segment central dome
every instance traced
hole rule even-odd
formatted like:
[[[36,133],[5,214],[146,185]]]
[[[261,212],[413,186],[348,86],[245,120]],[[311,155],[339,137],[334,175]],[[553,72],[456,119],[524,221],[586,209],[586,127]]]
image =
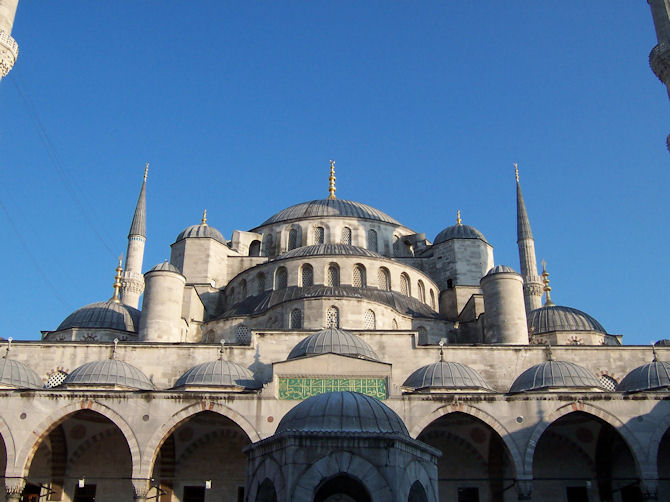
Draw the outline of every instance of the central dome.
[[[400,223],[385,213],[377,209],[365,204],[352,201],[336,199],[319,199],[294,205],[280,211],[272,216],[260,225],[261,227],[267,225],[294,220],[316,217],[348,217],[365,219],[399,225]]]

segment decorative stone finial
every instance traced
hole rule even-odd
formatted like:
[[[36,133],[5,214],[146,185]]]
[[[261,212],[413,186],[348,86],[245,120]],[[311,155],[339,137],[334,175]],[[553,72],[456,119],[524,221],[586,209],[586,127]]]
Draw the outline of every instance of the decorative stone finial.
[[[205,208],[203,211],[203,214],[201,222],[202,225],[207,225],[207,211]]]
[[[461,214],[460,210],[457,210],[457,225],[462,226],[462,223]]]
[[[544,306],[553,306],[555,305],[551,299],[550,292],[553,289],[549,285],[549,274],[546,269],[546,262],[543,258],[542,262],[542,267],[543,271],[541,275],[542,275],[544,285],[545,299]]]
[[[336,199],[335,192],[336,191],[335,184],[336,177],[335,176],[335,162],[334,160],[330,160],[330,165],[329,188],[329,194],[328,199]]]
[[[149,162],[146,162],[145,166],[144,177],[144,182],[148,181],[147,180],[148,174]]]
[[[120,296],[120,290],[122,286],[121,280],[122,278],[122,271],[123,271],[122,267],[123,255],[121,254],[118,260],[118,265],[116,269],[115,281],[113,285],[114,289],[114,293],[111,300],[116,303],[121,303]]]
[[[119,338],[115,338],[113,341],[113,347],[112,352],[110,358],[111,359],[113,360],[115,357],[116,352],[119,341]]]
[[[439,354],[440,356],[440,362],[443,362],[444,360],[443,348],[445,341],[444,343],[444,339],[441,339],[439,343],[440,350]]]
[[[224,352],[225,341],[223,338],[220,343],[219,354],[219,359],[222,360],[223,360]]]
[[[554,361],[550,343],[547,343],[546,346],[546,353],[547,361]]]
[[[657,362],[658,360],[657,354],[655,346],[652,341],[652,345],[651,343],[653,358],[652,362]]]
[[[4,357],[7,358],[11,349],[11,346],[13,339],[12,337],[8,337],[7,342],[7,348],[6,353]]]
[[[518,183],[519,181],[519,177],[518,164],[516,163],[514,163],[515,173],[516,182]]]

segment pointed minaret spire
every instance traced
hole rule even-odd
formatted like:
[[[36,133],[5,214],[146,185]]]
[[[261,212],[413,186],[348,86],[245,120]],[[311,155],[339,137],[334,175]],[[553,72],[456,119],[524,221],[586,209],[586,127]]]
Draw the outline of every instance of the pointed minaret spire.
[[[147,162],[145,166],[143,181],[128,236],[128,246],[126,256],[126,263],[122,281],[121,298],[123,303],[137,309],[140,296],[144,290],[144,279],[142,273],[143,256],[146,239],[146,185],[149,163]]]
[[[519,180],[518,164],[514,163],[516,183],[517,205],[517,242],[518,246],[521,272],[524,282],[523,288],[526,311],[527,313],[543,306],[541,301],[543,290],[542,283],[537,273],[537,264],[535,252],[534,240]]]
[[[336,177],[335,176],[335,162],[334,160],[330,160],[330,165],[329,188],[329,194],[328,199],[336,199],[335,192],[336,191],[335,184]]]

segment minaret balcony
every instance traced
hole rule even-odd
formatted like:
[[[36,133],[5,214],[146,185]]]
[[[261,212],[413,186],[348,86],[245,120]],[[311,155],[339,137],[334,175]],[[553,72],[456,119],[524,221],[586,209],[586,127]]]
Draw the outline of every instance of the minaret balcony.
[[[18,57],[18,43],[7,33],[0,30],[0,77],[5,77],[10,71]]]
[[[670,81],[670,47],[662,41],[651,50],[649,57],[650,66],[655,75],[665,84],[668,85]]]

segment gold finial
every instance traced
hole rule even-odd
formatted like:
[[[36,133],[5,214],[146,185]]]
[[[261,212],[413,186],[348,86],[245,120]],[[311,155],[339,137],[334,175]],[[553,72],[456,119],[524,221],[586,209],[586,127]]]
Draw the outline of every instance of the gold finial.
[[[542,262],[542,266],[543,270],[542,274],[544,286],[545,298],[544,306],[555,306],[551,299],[550,292],[552,288],[549,285],[549,274],[546,269],[546,262],[543,258]]]
[[[554,361],[550,343],[547,343],[546,346],[546,351],[547,361]]]
[[[118,265],[116,269],[115,281],[113,285],[114,289],[114,293],[111,300],[116,303],[120,303],[120,291],[122,284],[121,285],[122,271],[123,271],[122,267],[123,255],[120,255],[118,261]]]
[[[117,348],[119,342],[119,338],[115,338],[113,341],[113,347],[110,359],[114,359]]]
[[[149,162],[146,162],[145,166],[144,177],[144,182],[148,181],[147,180],[149,164]]]
[[[205,208],[203,211],[203,214],[201,222],[202,225],[207,225],[207,211]]]
[[[457,210],[457,225],[461,226],[462,225],[461,214],[460,210]]]
[[[330,160],[330,165],[329,188],[329,194],[328,199],[336,199],[335,192],[336,191],[335,184],[336,177],[335,176],[335,162],[334,160]]]
[[[519,180],[519,176],[518,165],[517,163],[514,163],[515,173],[516,181],[518,184]]]

